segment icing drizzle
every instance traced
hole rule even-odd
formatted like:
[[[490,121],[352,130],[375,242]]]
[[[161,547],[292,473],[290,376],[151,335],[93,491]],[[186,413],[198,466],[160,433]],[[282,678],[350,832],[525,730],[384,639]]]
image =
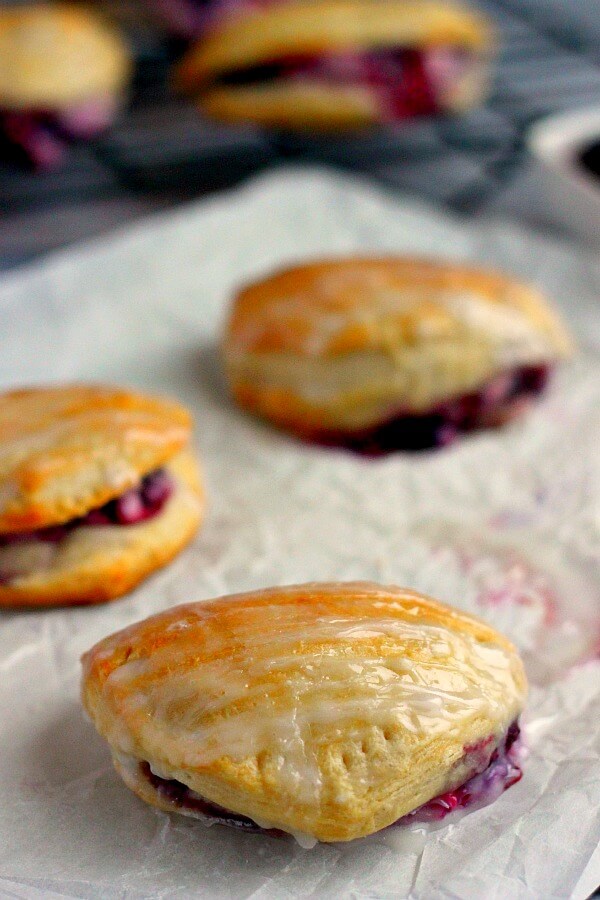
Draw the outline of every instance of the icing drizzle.
[[[333,742],[364,737],[365,728],[400,730],[408,741],[428,740],[461,727],[464,722],[480,715],[493,719],[502,729],[520,707],[524,689],[520,660],[511,646],[483,641],[455,622],[444,628],[441,615],[426,615],[420,595],[398,591],[397,601],[390,592],[358,585],[354,597],[335,603],[335,586],[313,598],[314,586],[308,585],[222,601],[178,607],[108,639],[95,653],[107,660],[127,635],[132,639],[128,659],[107,677],[103,697],[114,708],[108,739],[118,752],[132,753],[139,737],[152,759],[165,759],[165,778],[178,768],[199,770],[224,757],[237,761],[268,754],[268,776],[279,792],[301,801],[315,800],[321,791],[320,753]]]

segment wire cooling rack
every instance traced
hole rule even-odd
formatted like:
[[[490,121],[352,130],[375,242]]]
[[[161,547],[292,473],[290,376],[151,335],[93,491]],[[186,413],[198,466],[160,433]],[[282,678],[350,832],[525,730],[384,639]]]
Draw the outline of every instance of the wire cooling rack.
[[[468,213],[482,210],[517,179],[526,162],[525,135],[532,121],[552,112],[600,103],[600,14],[597,0],[481,0],[476,4],[494,19],[500,42],[492,89],[486,105],[461,118],[429,119],[344,139],[301,138],[246,128],[223,127],[202,119],[197,110],[169,90],[169,72],[178,50],[141,0],[116,0],[103,4],[125,30],[136,58],[136,74],[130,105],[112,131],[92,144],[73,147],[62,170],[37,176],[4,161],[0,166],[0,269],[26,260],[42,251],[97,232],[137,216],[239,181],[252,172],[283,162],[320,162],[367,173],[389,185]]]

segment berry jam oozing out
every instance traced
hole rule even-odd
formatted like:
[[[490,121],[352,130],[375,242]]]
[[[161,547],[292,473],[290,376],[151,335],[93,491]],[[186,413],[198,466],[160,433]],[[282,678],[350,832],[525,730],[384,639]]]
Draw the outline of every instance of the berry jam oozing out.
[[[41,529],[31,532],[0,534],[0,547],[34,540],[54,544],[58,543],[78,527],[133,525],[149,520],[161,512],[174,490],[173,480],[166,470],[158,469],[145,476],[138,486],[111,500],[101,507],[90,511],[85,515],[62,524]]]
[[[434,798],[411,813],[401,818],[392,826],[441,820],[456,809],[477,808],[487,805],[499,797],[502,793],[520,780],[522,776],[521,762],[522,748],[519,725],[514,721],[498,745],[492,736],[466,748],[462,763],[471,768],[474,774],[460,786]],[[205,820],[210,824],[228,825],[252,832],[281,836],[285,833],[277,829],[265,829],[258,826],[252,819],[225,809],[203,798],[184,784],[176,780],[162,778],[153,773],[148,762],[141,762],[139,771],[161,797],[183,812]]]
[[[522,775],[521,762],[522,750],[519,725],[515,721],[509,728],[503,740],[489,756],[489,750],[493,742],[492,738],[480,742],[472,747],[465,747],[465,756],[472,759],[477,766],[477,760],[489,758],[487,766],[469,779],[464,784],[433,799],[399,820],[399,824],[406,824],[441,820],[456,809],[485,806],[497,799],[502,793],[521,779]]]
[[[431,115],[439,111],[439,99],[461,76],[469,62],[469,54],[459,49],[441,48],[425,52],[407,48],[393,48],[362,52],[349,52],[327,55],[287,55],[270,62],[225,73],[218,79],[217,84],[230,87],[259,85],[278,79],[293,81],[312,81],[331,85],[364,86],[373,89],[380,101],[382,116],[389,121],[406,119],[421,115]]]
[[[325,431],[312,436],[312,442],[326,446],[341,447],[366,456],[380,456],[396,451],[417,451],[438,448],[452,444],[461,433],[503,424],[519,415],[531,401],[542,393],[550,377],[550,367],[546,365],[521,367],[497,376],[478,391],[457,397],[440,404],[427,413],[418,415],[408,414],[397,415],[378,425],[354,433],[331,431]]]

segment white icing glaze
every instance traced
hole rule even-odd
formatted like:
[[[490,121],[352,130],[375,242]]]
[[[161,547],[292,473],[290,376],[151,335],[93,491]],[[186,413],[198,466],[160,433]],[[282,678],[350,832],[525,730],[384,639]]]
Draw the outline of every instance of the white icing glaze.
[[[223,757],[239,760],[269,751],[274,776],[281,790],[297,798],[313,799],[320,793],[321,777],[317,760],[320,747],[338,739],[364,734],[365,725],[384,729],[397,726],[426,740],[461,727],[468,720],[481,714],[504,727],[520,708],[522,697],[518,682],[519,661],[513,651],[476,641],[473,637],[420,621],[393,617],[362,619],[323,615],[308,624],[302,608],[274,603],[266,611],[227,621],[225,633],[210,627],[210,609],[203,618],[202,607],[182,607],[182,620],[193,610],[196,620],[171,623],[182,628],[182,644],[170,643],[148,655],[125,662],[108,677],[104,690],[107,702],[118,702],[119,714],[113,718],[109,740],[114,747],[129,753],[131,745],[128,722],[150,754],[153,747],[169,762],[157,774],[177,778],[177,769],[201,767]],[[177,761],[168,752],[173,747]]]
[[[472,331],[480,333],[494,346],[494,359],[497,365],[509,367],[521,363],[531,363],[554,358],[553,346],[546,334],[533,326],[528,318],[514,305],[506,303],[484,303],[476,295],[467,292],[441,295],[439,301],[462,323]]]

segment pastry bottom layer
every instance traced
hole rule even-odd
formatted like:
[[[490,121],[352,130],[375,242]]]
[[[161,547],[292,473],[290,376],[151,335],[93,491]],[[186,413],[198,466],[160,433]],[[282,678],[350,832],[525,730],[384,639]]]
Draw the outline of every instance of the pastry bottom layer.
[[[466,765],[474,774],[460,786],[437,796],[397,821],[392,827],[418,822],[439,821],[456,809],[479,808],[492,802],[522,777],[521,761],[522,747],[518,722],[514,721],[499,742],[492,735],[472,746],[466,746],[461,765]],[[147,781],[161,799],[172,807],[174,811],[203,820],[208,825],[217,824],[226,825],[247,831],[281,836],[285,833],[278,829],[261,827],[250,818],[223,808],[205,799],[180,781],[163,779],[153,772],[148,762],[140,762],[139,767],[140,775]]]
[[[416,451],[436,448],[449,445],[463,433],[484,428],[499,426],[521,415],[535,398],[541,394],[549,379],[551,371],[549,365],[521,366],[498,375],[477,391],[460,396],[439,404],[427,412],[416,415],[403,413],[388,418],[385,422],[357,431],[325,430],[311,434],[309,441],[325,446],[340,447],[368,456],[379,456],[399,450]]]

